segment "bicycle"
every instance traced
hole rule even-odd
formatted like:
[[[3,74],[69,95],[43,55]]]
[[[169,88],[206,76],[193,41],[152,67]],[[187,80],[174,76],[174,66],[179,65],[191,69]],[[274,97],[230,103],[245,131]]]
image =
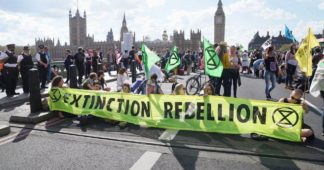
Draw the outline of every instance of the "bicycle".
[[[203,91],[203,87],[205,86],[205,84],[209,82],[209,81],[210,80],[206,81],[206,75],[202,72],[200,71],[199,75],[196,75],[190,78],[186,81],[186,93],[189,95],[194,95],[198,94],[202,89]],[[204,74],[205,81],[204,82],[202,81],[203,77]]]

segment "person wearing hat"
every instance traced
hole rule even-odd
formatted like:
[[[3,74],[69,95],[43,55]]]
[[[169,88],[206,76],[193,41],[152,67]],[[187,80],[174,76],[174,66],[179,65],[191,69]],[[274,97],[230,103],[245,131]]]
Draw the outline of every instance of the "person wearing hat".
[[[82,47],[80,47],[79,46],[78,51],[74,56],[74,61],[78,71],[78,83],[80,84],[82,83],[82,79],[84,74],[84,62],[85,56],[84,51]]]
[[[18,76],[17,62],[17,58],[14,53],[15,49],[15,44],[9,44],[7,45],[7,49],[5,52],[1,52],[0,57],[0,61],[3,61],[4,63],[4,68],[3,72],[4,76],[6,89],[6,93],[8,97],[13,97],[11,96],[16,95],[20,94],[15,92]]]
[[[48,83],[52,78],[51,75],[52,77],[52,72],[51,67],[52,59],[51,55],[49,51],[49,47],[48,46],[44,46],[44,51],[48,59],[47,75],[47,79]]]
[[[24,46],[23,48],[23,52],[22,54],[18,56],[17,62],[18,64],[18,68],[20,72],[22,78],[23,92],[25,93],[29,93],[29,77],[28,75],[29,69],[33,68],[34,64],[32,60],[32,57],[30,53],[30,48],[28,46]]]
[[[41,89],[43,89],[47,88],[46,85],[47,78],[48,72],[47,73],[48,62],[48,58],[46,54],[44,48],[46,47],[43,45],[39,45],[38,48],[39,48],[39,52],[37,53],[35,57],[37,61],[37,66],[39,74],[39,78],[41,83]]]

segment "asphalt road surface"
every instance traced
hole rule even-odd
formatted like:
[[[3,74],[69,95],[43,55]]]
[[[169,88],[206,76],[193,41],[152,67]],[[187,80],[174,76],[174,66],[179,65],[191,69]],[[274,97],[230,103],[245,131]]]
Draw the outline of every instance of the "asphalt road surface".
[[[36,125],[26,124],[10,124],[12,132],[8,135],[0,138],[0,169],[121,169],[324,169],[324,138],[321,134],[321,126],[320,113],[323,108],[323,100],[319,98],[316,99],[307,94],[305,99],[314,107],[305,117],[305,122],[314,129],[316,137],[312,143],[302,144],[271,139],[267,141],[257,141],[250,139],[249,135],[230,135],[184,131],[178,131],[143,127],[129,124],[123,128],[111,124],[103,120],[94,118],[86,128],[80,128],[79,121],[71,118],[65,119],[54,118]],[[238,91],[238,97],[264,100],[264,80],[242,76],[242,84]],[[0,109],[0,123],[7,123],[11,114],[19,110],[28,110],[29,106],[27,102],[23,105]],[[281,84],[276,87],[272,94],[274,98],[288,97],[290,92]],[[171,83],[163,83],[162,88],[165,93],[171,93]],[[185,82],[189,76],[179,76],[178,82]],[[108,83],[115,90],[115,83]]]

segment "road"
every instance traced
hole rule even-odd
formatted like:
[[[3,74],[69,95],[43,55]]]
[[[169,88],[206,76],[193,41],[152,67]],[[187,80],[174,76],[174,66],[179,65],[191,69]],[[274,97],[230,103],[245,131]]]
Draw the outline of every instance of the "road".
[[[79,122],[73,119],[62,119],[54,118],[36,125],[11,123],[11,134],[0,138],[0,169],[127,169],[324,169],[324,138],[321,134],[321,122],[319,113],[313,110],[305,116],[305,122],[314,128],[316,139],[311,143],[305,144],[288,142],[271,139],[267,141],[257,141],[250,139],[249,135],[230,135],[184,131],[179,132],[161,129],[142,127],[130,124],[124,128],[120,128],[102,120],[94,118],[86,128],[82,129],[78,126]],[[238,97],[264,100],[264,80],[254,78],[242,75],[242,85],[238,91]],[[0,123],[8,123],[10,114],[20,109],[28,109],[28,104],[0,110]],[[290,91],[281,84],[272,93],[272,97],[277,99],[289,96]],[[307,94],[305,99],[318,109],[323,109],[323,99],[316,99]],[[162,88],[165,93],[171,93],[171,83],[163,83]],[[190,76],[179,76],[179,82],[185,82]],[[108,83],[112,88],[116,88],[114,83]]]

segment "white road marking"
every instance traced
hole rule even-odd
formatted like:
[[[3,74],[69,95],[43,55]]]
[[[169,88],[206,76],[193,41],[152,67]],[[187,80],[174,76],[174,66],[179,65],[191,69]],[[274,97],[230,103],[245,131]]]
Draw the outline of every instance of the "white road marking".
[[[160,140],[169,141],[173,140],[177,134],[178,132],[178,130],[168,129],[164,131],[158,139]]]
[[[161,155],[161,153],[148,151],[144,153],[130,169],[131,170],[150,170],[154,165],[160,157]]]

